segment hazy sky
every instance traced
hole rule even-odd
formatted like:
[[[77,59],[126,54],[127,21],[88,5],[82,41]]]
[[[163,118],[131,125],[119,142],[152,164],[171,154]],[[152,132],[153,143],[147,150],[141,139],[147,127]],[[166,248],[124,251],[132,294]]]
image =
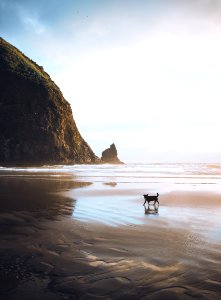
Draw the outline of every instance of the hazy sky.
[[[174,161],[192,161],[221,162],[221,138],[220,134],[221,124],[221,1],[217,0],[110,0],[89,0],[85,1],[63,0],[0,0],[0,35],[20,49],[28,56],[44,67],[60,88],[66,98],[71,104],[75,120],[82,135],[98,156],[113,142],[116,144],[120,159],[124,161],[147,161],[151,162]]]

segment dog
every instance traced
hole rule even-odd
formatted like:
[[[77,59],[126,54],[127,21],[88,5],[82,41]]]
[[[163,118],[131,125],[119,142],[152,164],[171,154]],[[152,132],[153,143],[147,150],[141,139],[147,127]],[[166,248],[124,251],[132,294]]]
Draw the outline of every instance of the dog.
[[[159,197],[159,195],[158,192],[156,196],[149,196],[148,194],[144,195],[143,196],[145,200],[143,204],[143,205],[147,204],[145,203],[148,202],[148,206],[151,201],[155,202],[154,203],[153,206],[154,204],[154,207],[157,202],[159,206],[158,195]]]

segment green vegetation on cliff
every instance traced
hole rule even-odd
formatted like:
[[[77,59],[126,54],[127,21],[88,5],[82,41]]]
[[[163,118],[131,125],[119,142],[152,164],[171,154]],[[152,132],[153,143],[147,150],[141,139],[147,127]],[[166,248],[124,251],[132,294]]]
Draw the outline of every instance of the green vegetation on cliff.
[[[39,66],[33,61],[31,60],[27,57],[20,51],[4,40],[4,39],[0,38],[0,52],[1,50],[0,63],[1,69],[6,69],[9,71],[14,72],[20,76],[26,77],[33,80],[34,81],[39,81],[42,79],[44,79],[50,82],[50,76],[45,72],[44,71],[43,67]]]

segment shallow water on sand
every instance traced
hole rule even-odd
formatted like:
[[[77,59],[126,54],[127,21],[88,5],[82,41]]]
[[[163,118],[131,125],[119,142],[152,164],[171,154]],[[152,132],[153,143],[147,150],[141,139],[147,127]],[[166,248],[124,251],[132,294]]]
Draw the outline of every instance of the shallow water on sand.
[[[0,168],[1,201],[2,201],[1,211],[15,209],[37,210],[41,214],[60,213],[66,210],[74,219],[85,222],[96,222],[113,226],[147,224],[151,222],[157,222],[157,226],[163,226],[163,224],[181,226],[185,224],[199,230],[206,220],[207,226],[205,233],[211,228],[220,227],[221,211],[221,164],[129,164],[127,165],[84,165],[43,167],[39,168]],[[143,206],[143,194],[155,195],[158,191],[159,195],[160,205],[157,211],[151,205],[149,210]],[[47,202],[42,200],[47,194]],[[218,239],[220,234],[215,234]]]
[[[191,164],[133,164],[116,166],[110,165],[47,166],[40,168],[0,168],[0,232],[1,236],[0,255],[0,298],[3,294],[3,299],[18,299],[18,295],[23,299],[32,299],[36,295],[41,295],[41,300],[80,299],[191,299],[219,299],[221,291],[220,271],[221,251],[221,165]],[[160,206],[143,206],[143,194],[155,195],[158,191]]]

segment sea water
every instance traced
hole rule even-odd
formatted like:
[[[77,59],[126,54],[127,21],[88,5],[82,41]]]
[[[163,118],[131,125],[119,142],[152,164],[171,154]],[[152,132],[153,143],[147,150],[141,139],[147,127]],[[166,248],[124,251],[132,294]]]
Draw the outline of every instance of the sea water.
[[[103,183],[113,187],[118,184],[123,183],[134,186],[134,184],[137,186],[145,185],[149,189],[158,189],[167,191],[168,187],[174,188],[174,185],[181,185],[184,189],[198,188],[203,189],[202,185],[213,185],[212,187],[207,186],[205,189],[220,190],[221,186],[221,164],[189,163],[129,163],[131,164],[115,165],[110,164],[92,165],[60,165],[37,167],[27,167],[23,168],[19,167],[10,168],[0,167],[0,176],[9,176],[9,172],[13,176],[24,176],[37,175],[40,173],[49,176],[64,176],[68,174],[81,181],[89,181],[92,183]],[[189,186],[187,188],[183,185]]]
[[[154,194],[158,193],[163,194],[176,190],[189,191],[202,191],[221,192],[221,164],[189,163],[139,163],[130,163],[132,164],[116,165],[109,164],[93,165],[60,165],[36,167],[12,167],[10,168],[0,167],[0,178],[8,177],[32,178],[33,180],[36,178],[58,178],[62,179],[68,176],[70,180],[80,182],[86,182],[90,183],[89,190],[96,190],[98,195],[99,192],[104,195],[107,191],[120,196],[124,192],[133,195],[137,195],[138,190],[144,193]]]

